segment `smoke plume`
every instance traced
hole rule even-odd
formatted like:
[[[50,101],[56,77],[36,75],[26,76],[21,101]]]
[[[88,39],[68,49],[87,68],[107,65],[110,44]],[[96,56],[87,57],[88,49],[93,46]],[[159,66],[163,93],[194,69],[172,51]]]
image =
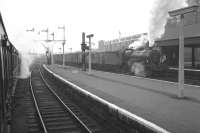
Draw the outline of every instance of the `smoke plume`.
[[[23,78],[21,79],[28,78],[30,75],[30,66],[34,60],[34,56],[31,55],[26,53],[22,53],[20,54],[21,58],[21,62],[20,73],[20,77],[18,78]]]
[[[161,38],[164,33],[165,29],[165,26],[169,17],[168,12],[172,10],[173,10],[187,6],[186,0],[156,0],[151,11],[150,21],[149,26],[149,39],[151,44],[157,39]]]
[[[136,41],[135,41],[131,44],[129,46],[130,49],[138,50],[138,49],[147,47],[148,42],[148,38],[147,35],[141,35],[141,37]]]

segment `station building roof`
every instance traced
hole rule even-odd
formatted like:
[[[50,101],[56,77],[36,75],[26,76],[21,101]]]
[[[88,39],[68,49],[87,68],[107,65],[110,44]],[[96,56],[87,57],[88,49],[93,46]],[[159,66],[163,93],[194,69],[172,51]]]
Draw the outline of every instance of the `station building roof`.
[[[183,30],[184,34],[185,46],[193,46],[200,47],[200,8],[199,6],[197,12],[195,12],[189,13],[184,15],[184,26]],[[178,45],[179,43],[179,27],[177,22],[177,18],[172,18],[170,19],[169,19],[165,27],[165,32],[162,37],[162,38],[156,41],[158,44],[158,46],[167,46]]]
[[[0,14],[0,37],[3,37],[1,36],[6,35],[7,36],[6,30],[4,25],[3,20],[1,15],[1,11]]]

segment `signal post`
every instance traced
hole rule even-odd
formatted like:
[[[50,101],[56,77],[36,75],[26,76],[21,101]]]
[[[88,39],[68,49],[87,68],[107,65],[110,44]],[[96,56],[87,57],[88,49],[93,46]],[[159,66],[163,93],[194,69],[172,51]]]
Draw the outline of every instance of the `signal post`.
[[[85,51],[87,48],[87,46],[85,42],[85,32],[83,32],[82,35],[82,41],[81,45],[82,53],[82,70],[85,71],[86,71],[86,67],[85,56]]]
[[[91,38],[95,35],[91,34],[86,36],[88,37],[86,38],[89,38],[89,65],[88,63],[89,67],[89,74],[91,74]]]

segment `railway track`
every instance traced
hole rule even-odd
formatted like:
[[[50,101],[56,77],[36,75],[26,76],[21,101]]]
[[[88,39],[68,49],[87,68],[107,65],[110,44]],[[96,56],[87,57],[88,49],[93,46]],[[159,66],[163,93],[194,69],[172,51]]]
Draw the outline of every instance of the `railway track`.
[[[41,74],[39,68],[35,68],[32,72],[30,80],[30,87],[31,93],[33,97],[36,110],[37,114],[37,118],[38,120],[31,120],[35,122],[39,121],[39,126],[36,122],[34,128],[38,128],[33,130],[31,130],[31,132],[35,132],[56,133],[107,133],[111,133],[111,131],[106,128],[101,126],[93,119],[82,111],[79,107],[74,104],[66,97],[62,97],[62,100],[44,79]],[[33,117],[36,118],[34,113],[29,112],[29,114],[34,114],[29,117],[35,116]],[[27,99],[28,101],[31,99]]]
[[[42,128],[40,124],[40,121],[37,114],[37,110],[35,108],[34,103],[32,99],[31,92],[29,91],[26,92],[26,97],[24,99],[24,103],[27,109],[26,112],[26,117],[28,128],[28,132],[31,133],[42,133]]]

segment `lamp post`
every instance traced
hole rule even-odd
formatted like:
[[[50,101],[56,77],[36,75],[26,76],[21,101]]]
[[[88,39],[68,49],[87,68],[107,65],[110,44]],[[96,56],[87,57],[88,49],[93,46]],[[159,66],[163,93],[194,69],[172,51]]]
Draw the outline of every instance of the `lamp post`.
[[[178,96],[179,98],[183,98],[184,96],[184,30],[183,32],[184,26],[184,14],[186,14],[192,12],[196,12],[198,7],[198,6],[194,5],[196,6],[192,6],[184,8],[183,8],[176,10],[170,11],[169,14],[171,17],[179,16],[180,20],[179,25],[179,64],[178,81],[178,87],[179,91]]]
[[[28,28],[26,31],[27,32],[34,32],[35,29],[33,28],[29,30]]]
[[[81,45],[82,55],[82,70],[85,71],[86,71],[85,57],[86,44],[85,41],[85,32],[82,32],[82,41]]]
[[[48,28],[45,30],[41,30],[41,32],[46,32],[47,36],[46,37],[46,42],[50,41],[49,40],[48,36],[49,34],[49,29]],[[51,64],[49,58],[48,60],[48,55],[49,53],[51,59],[51,53],[49,48],[48,48],[46,53],[47,57],[47,63],[50,64]]]
[[[48,41],[48,36],[49,32],[48,28],[45,30],[41,30],[41,32],[46,32],[47,34],[47,40],[45,41]]]
[[[60,54],[62,54],[62,48],[61,47],[57,48],[60,50]]]
[[[89,35],[87,35],[87,37],[89,40],[89,63],[88,61],[89,65],[88,63],[89,67],[89,74],[91,74],[91,38],[95,35],[91,34]]]
[[[72,54],[72,48],[69,48],[69,49]]]
[[[53,44],[52,44],[51,57],[51,64],[53,65],[54,64],[53,51]],[[51,33],[52,37],[52,41],[54,42],[54,36],[55,36],[54,32]]]
[[[63,29],[63,43],[62,41],[63,49],[63,68],[65,64],[64,65],[65,60],[64,53],[64,46],[66,41],[65,38],[65,26],[61,26],[63,27],[58,27],[58,29]]]

